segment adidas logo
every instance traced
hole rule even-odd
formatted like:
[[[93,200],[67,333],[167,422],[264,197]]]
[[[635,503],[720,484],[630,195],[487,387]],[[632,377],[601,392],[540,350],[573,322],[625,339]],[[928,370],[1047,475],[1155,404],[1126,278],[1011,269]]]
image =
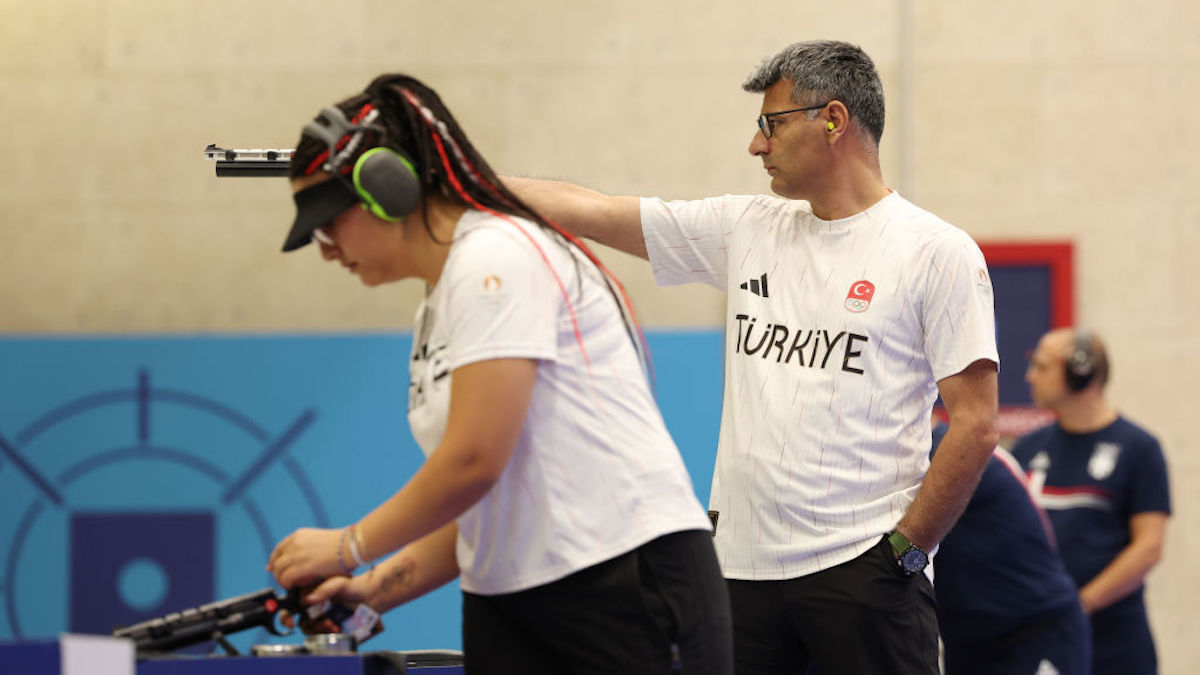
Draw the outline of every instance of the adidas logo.
[[[749,291],[754,294],[763,297],[768,297],[767,275],[764,273],[758,278],[753,278],[741,284],[739,288]]]

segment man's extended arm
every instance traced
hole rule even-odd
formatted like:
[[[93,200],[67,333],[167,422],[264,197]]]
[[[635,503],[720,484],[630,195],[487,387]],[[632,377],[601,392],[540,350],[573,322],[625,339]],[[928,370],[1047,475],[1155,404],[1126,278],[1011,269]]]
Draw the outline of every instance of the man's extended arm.
[[[939,392],[949,415],[949,428],[934,456],[923,483],[913,503],[896,528],[910,541],[928,551],[945,537],[964,510],[998,441],[997,419],[998,414],[997,370],[995,362],[981,358],[959,373],[938,381]]]
[[[503,181],[521,200],[545,217],[574,234],[644,259],[648,257],[641,226],[639,198],[628,196],[611,196],[567,182],[526,178],[504,177]]]

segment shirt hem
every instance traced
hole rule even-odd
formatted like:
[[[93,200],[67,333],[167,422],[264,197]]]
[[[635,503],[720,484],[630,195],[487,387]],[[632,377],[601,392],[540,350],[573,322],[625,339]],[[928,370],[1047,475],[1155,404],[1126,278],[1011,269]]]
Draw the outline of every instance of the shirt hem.
[[[816,555],[808,557],[799,563],[794,563],[780,568],[776,562],[774,571],[767,571],[761,568],[771,566],[770,562],[752,568],[739,567],[730,570],[726,565],[722,565],[722,574],[727,579],[750,581],[779,581],[799,578],[830,569],[859,557],[878,544],[880,538],[876,537],[827,553],[821,553],[819,563]]]
[[[479,586],[470,582],[464,577],[460,578],[460,587],[463,591],[478,595],[503,595],[528,590],[560,580],[570,575],[627,553],[657,538],[679,532],[694,531],[711,531],[705,517],[703,526],[687,524],[668,525],[632,537],[600,552],[576,562],[568,562],[561,566],[546,570],[538,574],[517,580],[510,584],[503,584],[491,589],[484,589],[485,584]]]

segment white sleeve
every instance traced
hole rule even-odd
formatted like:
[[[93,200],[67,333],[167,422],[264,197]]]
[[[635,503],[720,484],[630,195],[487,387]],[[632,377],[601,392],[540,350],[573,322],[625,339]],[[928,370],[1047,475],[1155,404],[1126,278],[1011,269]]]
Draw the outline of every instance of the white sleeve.
[[[925,336],[924,351],[936,381],[958,373],[977,360],[984,359],[999,363],[996,341],[993,291],[985,260],[978,246],[964,231],[954,229],[932,241],[925,272],[922,320]]]
[[[448,260],[439,283],[447,283],[446,322],[448,330],[448,365],[451,370],[473,362],[498,358],[523,358],[555,360],[557,318],[562,302],[562,295],[551,269],[532,243],[515,230],[511,233],[492,228],[479,228],[464,237]],[[546,251],[553,260],[555,251]]]
[[[657,283],[662,286],[696,282],[705,283],[722,291],[726,291],[728,240],[738,221],[752,202],[753,196],[725,196],[695,201],[676,201],[668,202],[654,198],[643,198],[640,203],[640,217],[649,260]]]

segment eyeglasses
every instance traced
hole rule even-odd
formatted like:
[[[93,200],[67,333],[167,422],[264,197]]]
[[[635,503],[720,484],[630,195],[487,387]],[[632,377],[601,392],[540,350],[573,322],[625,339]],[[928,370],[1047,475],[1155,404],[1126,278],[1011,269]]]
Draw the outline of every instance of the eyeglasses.
[[[765,138],[771,138],[773,134],[773,126],[771,118],[796,112],[818,110],[828,106],[833,100],[817,105],[804,107],[774,112],[768,113],[760,114],[757,119],[758,126]]]
[[[330,228],[329,225],[316,228],[312,231],[312,236],[318,243],[329,247],[333,247],[336,245],[331,235]]]

